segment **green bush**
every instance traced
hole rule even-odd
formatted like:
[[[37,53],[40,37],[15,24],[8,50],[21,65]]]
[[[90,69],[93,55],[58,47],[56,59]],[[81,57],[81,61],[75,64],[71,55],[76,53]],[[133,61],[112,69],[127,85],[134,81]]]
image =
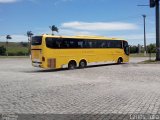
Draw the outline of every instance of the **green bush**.
[[[20,46],[23,47],[28,47],[28,43],[26,42],[20,42]]]
[[[138,53],[138,47],[136,46],[131,46],[130,49],[130,53]]]
[[[27,53],[20,51],[18,52],[14,52],[16,53],[10,52],[7,54],[10,56],[24,56],[29,55]]]
[[[151,44],[147,46],[147,49],[148,53],[156,53],[156,44]]]
[[[25,56],[25,53],[21,51],[19,51],[18,53],[17,51],[17,56]]]
[[[6,48],[4,46],[0,46],[0,55],[5,55],[6,53]]]

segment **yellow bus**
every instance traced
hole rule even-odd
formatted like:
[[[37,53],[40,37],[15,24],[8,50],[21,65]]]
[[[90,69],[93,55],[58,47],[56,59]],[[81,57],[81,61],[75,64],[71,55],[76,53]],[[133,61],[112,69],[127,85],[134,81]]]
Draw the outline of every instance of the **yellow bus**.
[[[86,67],[88,65],[100,64],[108,62],[123,63],[128,62],[129,60],[129,48],[128,43],[126,40],[114,38],[110,38],[98,36],[71,36],[73,37],[65,36],[55,36],[44,34],[45,35],[37,36],[33,36],[31,42],[31,55],[32,65],[36,67],[47,68],[55,69],[62,68],[66,68],[73,69],[77,67],[82,68]]]

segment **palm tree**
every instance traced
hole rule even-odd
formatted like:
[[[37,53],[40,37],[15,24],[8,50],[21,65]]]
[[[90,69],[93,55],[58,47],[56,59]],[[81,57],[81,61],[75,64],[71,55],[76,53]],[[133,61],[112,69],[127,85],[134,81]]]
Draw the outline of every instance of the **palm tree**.
[[[34,34],[33,35],[32,31],[27,31],[28,40],[29,42],[31,38]]]
[[[34,34],[33,35],[32,31],[27,31],[28,41],[28,54],[30,54],[31,42],[31,38]]]
[[[51,29],[52,33],[52,35],[54,35],[54,31],[57,32],[58,32],[58,28],[54,25],[48,27]]]
[[[13,38],[9,35],[6,35],[6,54],[8,57],[8,40]]]

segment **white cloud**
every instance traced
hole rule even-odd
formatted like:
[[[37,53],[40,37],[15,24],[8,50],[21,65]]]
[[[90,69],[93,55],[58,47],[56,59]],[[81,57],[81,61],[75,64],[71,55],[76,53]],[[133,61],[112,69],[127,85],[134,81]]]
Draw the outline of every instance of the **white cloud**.
[[[58,35],[63,35],[61,36],[65,35],[69,36],[80,35],[93,35],[102,36],[106,36],[110,38],[115,38],[126,39],[129,43],[131,45],[136,45],[140,44],[143,45],[144,43],[144,34],[142,33],[136,33],[132,34],[117,32],[106,33],[99,31],[84,31],[80,30],[66,29],[60,29]],[[156,42],[155,33],[147,33],[146,36],[146,40],[147,44],[154,43]]]
[[[19,42],[23,41],[24,42],[28,41],[28,37],[25,35],[12,35],[12,40],[15,41]]]
[[[10,3],[17,2],[19,0],[0,0],[0,3]]]
[[[124,38],[132,40],[143,40],[144,38],[144,34],[131,34],[129,35],[125,35],[115,36],[117,37]],[[146,39],[155,39],[155,34],[153,33],[148,33],[150,34],[146,34]]]
[[[143,45],[144,43],[144,34],[143,33],[141,34],[135,34],[125,35],[121,35],[113,36],[117,38],[122,38],[128,40],[131,45],[134,44],[134,45],[139,44]],[[146,40],[147,44],[154,43],[156,43],[155,33],[149,33],[147,34],[146,35]]]
[[[28,41],[28,39],[26,35],[25,35],[11,35],[12,39],[7,40],[10,42],[23,42],[21,41],[26,42]],[[0,37],[0,40],[1,42],[4,41],[2,42],[6,41],[6,35],[5,37],[4,35]]]
[[[24,0],[0,0],[0,3],[13,3],[21,1],[26,1]],[[25,0],[27,1],[35,3],[38,1],[36,0]]]
[[[91,35],[94,34],[88,31],[80,31],[68,29],[60,29],[58,34],[61,35],[73,36],[74,35]]]
[[[76,21],[72,22],[67,22],[62,24],[61,26],[62,28],[66,28],[80,30],[93,30],[91,31],[95,30],[94,31],[98,30],[109,31],[124,30],[133,30],[138,29],[138,26],[136,24],[121,22],[83,22]]]

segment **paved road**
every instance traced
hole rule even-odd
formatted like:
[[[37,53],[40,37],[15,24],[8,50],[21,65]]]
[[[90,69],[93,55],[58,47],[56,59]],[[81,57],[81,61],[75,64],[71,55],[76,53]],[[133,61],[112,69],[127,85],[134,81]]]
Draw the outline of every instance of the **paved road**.
[[[4,59],[0,59],[0,113],[29,113],[42,114],[47,113],[62,114],[127,114],[131,113],[132,114],[140,113],[141,114],[155,114],[160,113],[160,64],[137,64],[135,63],[145,59],[146,58],[131,58],[131,63],[127,64],[117,65],[92,66],[85,69],[67,70],[44,70],[37,68],[32,67],[29,59],[19,58],[21,59],[6,59],[2,58]],[[114,115],[108,116],[111,118],[117,119]],[[124,118],[125,116],[121,117]]]

